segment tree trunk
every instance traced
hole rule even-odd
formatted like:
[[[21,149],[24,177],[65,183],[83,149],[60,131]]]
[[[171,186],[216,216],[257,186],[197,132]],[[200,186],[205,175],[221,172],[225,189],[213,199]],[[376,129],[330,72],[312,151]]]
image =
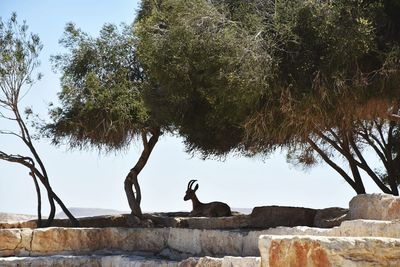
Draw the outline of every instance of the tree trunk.
[[[33,179],[37,195],[38,202],[37,211],[38,218],[37,223],[37,227],[40,228],[42,227],[42,223],[41,208],[41,193],[39,185],[36,177],[33,171],[32,170],[29,174]]]
[[[47,183],[45,177],[36,169],[34,169],[35,173],[39,178],[42,183],[45,187],[47,191],[49,199],[54,207],[54,212],[52,213],[52,217],[47,220],[46,225],[47,227],[50,226],[54,218],[55,208],[54,200],[58,203],[61,208],[70,220],[72,224],[72,225],[77,227],[79,226],[79,222],[71,213],[65,205],[57,195],[52,189],[47,178]]]
[[[126,177],[124,184],[125,191],[132,214],[142,219],[142,213],[140,205],[141,201],[141,193],[140,186],[138,180],[138,176],[139,174],[146,164],[152,151],[154,147],[157,142],[160,135],[160,129],[158,128],[148,132],[142,131],[143,150],[139,159],[135,165],[130,171]],[[147,134],[149,133],[152,135],[148,141],[147,139]]]

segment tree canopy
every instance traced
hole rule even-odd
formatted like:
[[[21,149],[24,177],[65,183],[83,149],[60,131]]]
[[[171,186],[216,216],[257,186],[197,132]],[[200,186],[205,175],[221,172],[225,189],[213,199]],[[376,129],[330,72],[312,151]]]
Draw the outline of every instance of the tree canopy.
[[[263,0],[243,1],[172,0],[158,1],[144,1],[135,27],[138,38],[138,55],[146,73],[157,86],[151,88],[147,94],[157,95],[156,100],[166,105],[156,105],[158,113],[167,114],[166,119],[173,123],[181,135],[185,137],[189,150],[193,149],[207,155],[222,154],[236,149],[247,154],[268,154],[280,147],[289,150],[288,158],[307,167],[321,160],[329,164],[359,193],[365,193],[361,172],[366,172],[384,192],[397,194],[400,174],[399,139],[399,93],[400,77],[399,20],[395,12],[400,10],[396,1],[344,1]],[[363,151],[373,151],[382,162],[383,172],[376,170],[366,161]],[[348,163],[351,175],[335,161],[339,156]]]
[[[130,26],[125,25],[121,33],[115,25],[108,24],[103,27],[98,38],[91,37],[77,28],[72,22],[66,26],[64,35],[60,42],[70,53],[52,56],[54,67],[62,72],[61,84],[63,89],[59,95],[62,107],[52,109],[51,113],[54,123],[47,126],[55,142],[67,138],[72,147],[84,147],[91,146],[107,149],[120,149],[129,145],[133,138],[145,128],[150,126],[149,116],[142,99],[141,90],[143,75],[141,68],[136,59],[135,43]]]
[[[124,149],[137,139],[143,143],[143,152],[137,163],[130,171],[125,180],[125,189],[130,207],[134,215],[141,217],[142,213],[140,208],[141,194],[139,183],[137,177],[145,165],[161,133],[161,126],[154,121],[148,109],[144,104],[143,89],[146,80],[141,66],[136,57],[136,40],[129,25],[123,25],[121,32],[115,25],[109,24],[104,25],[98,37],[94,38],[77,28],[74,24],[70,23],[65,28],[64,36],[59,42],[67,49],[68,53],[56,55],[52,58],[55,68],[61,71],[62,75],[61,82],[62,90],[59,97],[62,106],[51,109],[52,122],[46,125],[43,130],[52,138],[54,143],[58,144],[64,140],[68,140],[68,146],[85,149],[92,147],[107,151]],[[136,187],[134,192],[132,186]]]
[[[255,37],[262,29],[263,25],[257,1],[244,2],[232,1],[227,8],[224,3],[216,3],[212,1],[144,1],[136,23],[136,33],[138,37],[138,55],[149,78],[155,85],[145,91],[147,96],[146,100],[155,116],[166,124],[172,125],[185,139],[188,151],[199,151],[204,155],[222,155],[230,151],[241,149],[241,141],[244,135],[242,124],[247,115],[255,108],[257,90],[263,87],[265,77],[252,75],[256,73],[265,73],[270,68],[268,59],[260,56],[262,49],[261,38]]]

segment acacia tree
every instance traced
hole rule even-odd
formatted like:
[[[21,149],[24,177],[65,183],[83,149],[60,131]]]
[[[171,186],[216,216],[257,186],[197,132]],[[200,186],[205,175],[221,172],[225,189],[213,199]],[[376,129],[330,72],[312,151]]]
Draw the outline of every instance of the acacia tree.
[[[20,111],[19,105],[20,101],[35,82],[40,79],[40,74],[36,77],[34,76],[36,69],[39,65],[38,57],[42,47],[38,35],[28,33],[28,27],[25,22],[21,25],[18,25],[17,16],[14,12],[9,21],[4,22],[0,19],[0,119],[4,120],[9,122],[3,124],[7,129],[0,129],[0,134],[14,137],[20,140],[30,154],[30,156],[8,153],[0,149],[0,159],[10,162],[20,164],[28,168],[29,174],[33,179],[38,199],[38,226],[42,227],[41,206],[41,197],[40,188],[37,179],[37,177],[46,189],[50,206],[50,212],[45,226],[50,226],[55,216],[55,201],[57,202],[74,225],[78,225],[78,222],[69,211],[59,197],[55,194],[50,185],[48,175],[44,164],[35,147],[29,130],[23,116]],[[27,116],[32,112],[27,108]]]
[[[154,110],[160,109],[159,113],[168,115],[181,135],[185,137],[189,150],[201,151],[205,156],[223,154],[233,150],[249,155],[270,153],[278,148],[288,149],[288,158],[296,163],[311,166],[321,160],[337,171],[358,194],[366,193],[361,175],[364,171],[383,192],[397,195],[399,180],[399,67],[399,20],[394,11],[399,9],[395,1],[285,1],[232,1],[228,0],[210,1],[193,1],[167,0],[163,1],[144,1],[136,26],[139,41],[138,52],[146,72],[159,86],[151,88],[150,92],[158,97],[156,103],[164,101],[169,105],[155,105]],[[383,169],[378,171],[367,162],[365,154],[373,151],[381,161]],[[347,163],[350,173],[336,160],[339,156]],[[199,103],[206,103],[206,112],[197,108]]]
[[[62,72],[61,82],[62,90],[59,96],[61,107],[53,108],[51,114],[53,122],[45,126],[44,131],[52,138],[56,145],[66,139],[69,147],[82,149],[94,147],[102,151],[120,150],[128,147],[134,139],[139,139],[143,145],[143,150],[140,157],[125,179],[124,186],[129,205],[133,215],[142,218],[142,212],[140,207],[141,199],[141,192],[138,178],[161,134],[161,127],[152,118],[151,114],[144,104],[142,91],[146,83],[146,78],[136,56],[136,40],[132,32],[132,27],[124,24],[121,31],[114,25],[108,24],[104,25],[98,38],[91,37],[70,23],[66,26],[64,35],[60,42],[69,52],[53,57],[54,66]]]

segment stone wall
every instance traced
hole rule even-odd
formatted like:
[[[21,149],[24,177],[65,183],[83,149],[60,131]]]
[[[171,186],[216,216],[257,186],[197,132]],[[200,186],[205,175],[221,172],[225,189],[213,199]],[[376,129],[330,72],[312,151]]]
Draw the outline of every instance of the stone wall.
[[[386,266],[400,266],[400,239],[390,238],[368,237],[355,237],[297,236],[286,235],[282,236],[262,236],[259,243],[261,255],[262,267],[302,266],[313,267],[329,266],[333,267],[338,266],[367,267]]]
[[[91,252],[114,252],[118,251],[133,252],[145,252],[164,255],[170,258],[180,259],[192,256],[259,256],[258,237],[264,235],[292,235],[301,236],[305,235],[337,237],[347,236],[358,237],[372,237],[377,236],[381,237],[400,238],[400,221],[379,221],[358,220],[343,222],[341,226],[330,229],[325,229],[306,227],[279,227],[261,231],[209,230],[171,228],[74,228],[19,229],[0,229],[0,256],[33,256],[63,254],[82,255]]]

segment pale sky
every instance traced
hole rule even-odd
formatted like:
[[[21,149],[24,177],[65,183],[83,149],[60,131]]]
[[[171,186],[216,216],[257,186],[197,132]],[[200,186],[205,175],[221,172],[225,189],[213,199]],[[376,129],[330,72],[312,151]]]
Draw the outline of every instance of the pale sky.
[[[147,211],[182,211],[191,209],[191,203],[182,201],[189,179],[197,179],[199,183],[198,197],[202,202],[217,201],[224,201],[232,207],[245,208],[266,205],[300,206],[313,208],[340,207],[348,207],[348,203],[355,194],[349,185],[339,175],[324,164],[305,172],[286,163],[285,153],[279,151],[264,160],[257,158],[228,157],[225,161],[202,160],[185,153],[181,138],[163,136],[155,148],[145,168],[138,178],[142,188],[142,210]],[[58,43],[67,22],[73,22],[85,32],[96,35],[104,23],[131,23],[134,19],[139,1],[127,0],[0,0],[0,18],[7,21],[13,11],[17,12],[19,22],[26,19],[30,31],[39,34],[44,46],[41,56],[40,72],[44,73],[44,78],[34,86],[21,104],[20,110],[24,110],[24,106],[30,106],[45,118],[48,102],[57,103],[56,93],[60,91],[59,75],[52,72],[49,57],[62,51]],[[52,187],[68,207],[83,207],[113,209],[124,211],[129,210],[123,187],[124,178],[139,157],[141,148],[140,143],[133,144],[130,150],[107,155],[101,154],[97,151],[83,151],[69,150],[65,147],[55,147],[50,145],[48,140],[36,141],[36,146],[48,171]],[[0,161],[0,212],[36,214],[37,201],[33,182],[25,167]],[[14,154],[24,152],[16,139],[0,136],[0,150]],[[366,178],[365,183],[368,192],[378,192],[376,187]],[[45,197],[43,197],[44,215],[49,211]],[[0,121],[0,129],[9,126]],[[57,205],[57,212],[62,210]]]

